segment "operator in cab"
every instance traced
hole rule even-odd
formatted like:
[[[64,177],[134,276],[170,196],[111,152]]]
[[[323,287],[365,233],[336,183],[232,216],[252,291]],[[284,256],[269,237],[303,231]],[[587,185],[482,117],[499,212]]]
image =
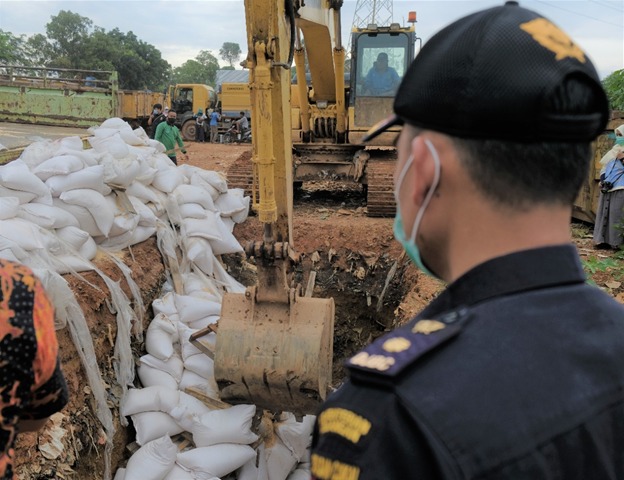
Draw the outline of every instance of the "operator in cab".
[[[395,236],[418,269],[445,282],[447,287],[410,322],[381,337],[346,362],[349,378],[321,407],[313,433],[311,467],[313,479],[456,479],[469,480],[624,479],[624,306],[598,288],[588,284],[570,229],[572,205],[588,173],[594,139],[606,129],[610,108],[599,77],[587,54],[550,20],[513,2],[460,18],[433,36],[410,65],[394,100],[395,115],[369,133],[368,140],[392,126],[402,125],[397,144]]]
[[[378,54],[377,60],[367,74],[364,81],[364,95],[379,96],[391,96],[395,94],[401,80],[395,69],[389,66],[388,57],[387,53],[383,52]]]

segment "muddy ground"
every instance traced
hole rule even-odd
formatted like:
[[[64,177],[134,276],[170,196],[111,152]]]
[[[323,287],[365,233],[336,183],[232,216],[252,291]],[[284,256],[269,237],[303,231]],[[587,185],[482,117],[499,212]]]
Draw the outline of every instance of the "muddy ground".
[[[407,320],[431,300],[441,289],[441,283],[420,273],[409,263],[392,234],[392,219],[367,218],[365,199],[360,187],[320,182],[305,184],[295,197],[294,220],[294,245],[302,260],[295,270],[295,279],[305,287],[310,271],[316,271],[315,297],[334,297],[336,305],[333,387],[343,380],[342,362],[360,348],[384,332]],[[16,463],[20,479],[102,479],[105,436],[94,414],[93,399],[67,327],[58,332],[63,366],[71,390],[71,403],[41,433],[21,435],[17,446]],[[129,454],[128,445],[133,439],[132,428],[121,427],[117,407],[120,391],[115,385],[113,366],[113,344],[116,332],[116,320],[107,303],[107,287],[96,274],[84,275],[97,289],[76,278],[68,279],[86,316],[94,341],[99,366],[109,394],[108,403],[115,418],[116,435],[113,440],[112,471],[124,463]],[[574,237],[591,280],[624,303],[624,256],[619,252],[596,250],[591,246],[591,228],[577,223],[573,228]],[[158,295],[166,273],[153,238],[124,253],[124,262],[132,268],[134,280],[141,286],[144,305],[149,306]],[[223,172],[241,155],[249,156],[250,145],[221,145],[191,143],[187,145],[191,165]],[[246,285],[255,281],[253,262],[238,255],[223,259],[232,275]],[[243,224],[237,225],[234,232],[241,243],[261,239],[261,227],[253,215]],[[121,274],[112,262],[102,259],[96,265],[114,280],[119,280],[130,299],[131,294]],[[138,357],[144,353],[138,341],[133,346]],[[151,312],[147,307],[145,324]]]

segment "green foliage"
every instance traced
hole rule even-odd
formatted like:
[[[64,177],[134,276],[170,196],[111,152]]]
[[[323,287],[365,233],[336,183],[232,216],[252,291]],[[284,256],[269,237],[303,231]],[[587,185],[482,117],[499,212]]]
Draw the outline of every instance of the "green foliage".
[[[51,46],[51,54],[50,63],[54,66],[59,66],[59,62],[65,64],[69,61],[69,67],[74,68],[81,68],[83,53],[82,47],[89,36],[93,25],[91,20],[70,11],[61,10],[57,16],[51,17],[51,21],[46,25],[46,33]]]
[[[610,102],[610,106],[612,110],[624,110],[624,69],[620,69],[612,73],[607,77],[602,82]]]
[[[173,83],[201,83],[213,85],[216,77],[216,72],[219,68],[218,61],[209,51],[201,50],[194,60],[189,60],[179,67],[175,68],[173,72]]]
[[[6,32],[0,29],[0,63],[15,65],[22,65],[21,59],[24,55],[20,55],[20,51],[23,51],[24,47],[24,42],[23,37],[13,35],[11,32]]]
[[[598,258],[594,256],[591,256],[586,259],[582,261],[584,269],[588,274],[594,274],[598,272],[605,272],[610,269],[620,270],[624,267],[616,259],[612,258]]]
[[[161,52],[153,46],[142,41],[131,32],[125,33],[116,28],[108,32],[94,25],[90,19],[69,11],[61,10],[58,15],[52,16],[50,22],[46,24],[46,35],[38,34],[26,39],[0,30],[0,62],[18,65],[55,67],[71,69],[117,71],[120,87],[124,89],[148,89],[154,91],[164,91],[169,83],[171,72],[171,65],[162,58]]]
[[[230,67],[234,67],[234,62],[237,62],[240,58],[241,53],[241,49],[238,43],[228,42],[224,42],[220,50],[219,51],[219,55],[224,61],[228,62]]]

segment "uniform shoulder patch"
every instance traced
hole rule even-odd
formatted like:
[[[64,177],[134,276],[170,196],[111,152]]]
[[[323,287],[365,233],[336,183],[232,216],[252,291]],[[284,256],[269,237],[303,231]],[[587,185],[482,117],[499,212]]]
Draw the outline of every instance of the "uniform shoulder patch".
[[[426,353],[438,347],[457,335],[461,331],[463,322],[458,321],[458,316],[456,311],[452,322],[446,322],[444,317],[439,320],[433,319],[421,319],[412,324],[407,325],[379,338],[347,361],[346,366],[354,377],[370,379],[377,378],[384,383],[399,375],[407,366],[412,364]]]

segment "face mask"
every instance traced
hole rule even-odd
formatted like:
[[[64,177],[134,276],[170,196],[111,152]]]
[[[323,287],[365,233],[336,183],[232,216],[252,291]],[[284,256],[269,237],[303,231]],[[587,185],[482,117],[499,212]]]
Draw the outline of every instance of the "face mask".
[[[400,173],[397,182],[394,193],[397,207],[394,224],[394,236],[402,245],[408,256],[417,267],[426,274],[439,279],[439,277],[426,267],[421,257],[419,248],[416,243],[417,233],[425,211],[439,183],[441,167],[439,157],[435,148],[429,140],[425,140],[425,144],[431,153],[434,160],[435,168],[433,183],[428,191],[422,204],[417,213],[411,233],[410,237],[406,239],[399,203],[399,192],[405,177],[413,161],[413,155],[410,156]]]
[[[615,144],[616,143],[618,145],[624,146],[624,137],[620,136],[616,136]]]
[[[160,110],[156,109],[154,109],[153,114],[157,115],[158,114],[160,113]]]
[[[172,118],[168,118],[167,121],[168,124],[170,125],[174,125],[176,119]]]

